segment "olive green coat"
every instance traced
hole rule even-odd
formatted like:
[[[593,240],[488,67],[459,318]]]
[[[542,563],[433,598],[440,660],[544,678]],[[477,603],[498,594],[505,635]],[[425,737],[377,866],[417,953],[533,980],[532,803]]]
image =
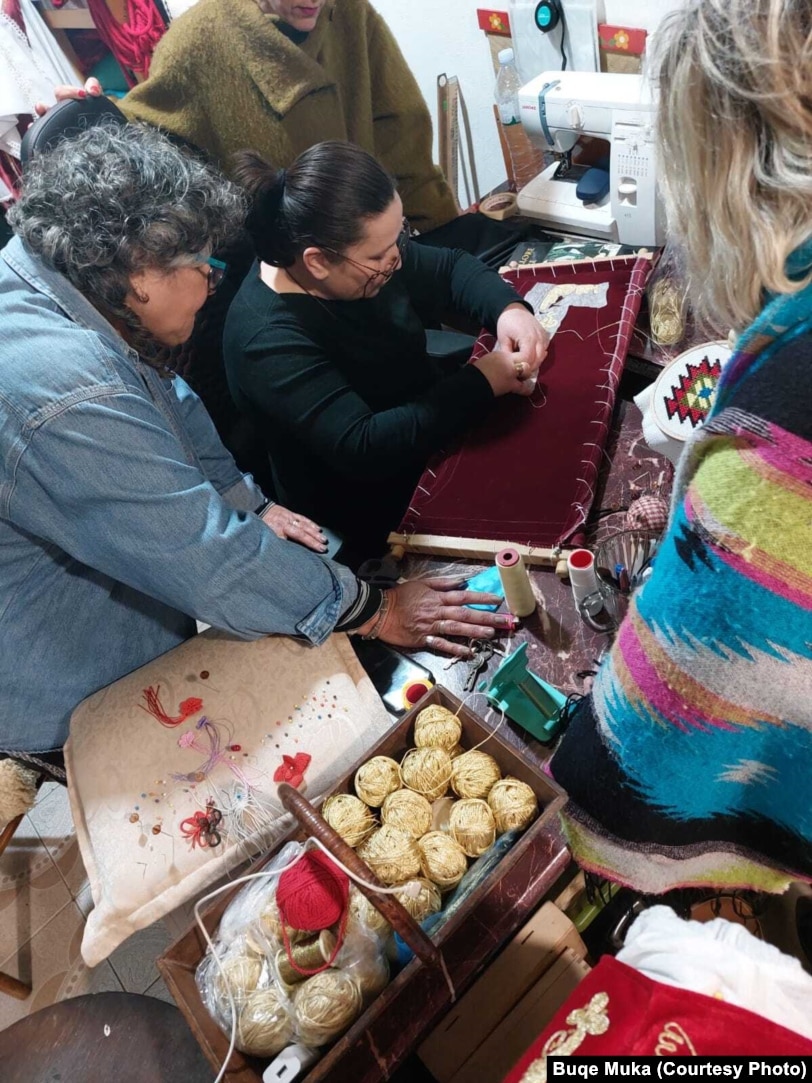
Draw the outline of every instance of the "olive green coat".
[[[279,31],[277,16],[263,14],[255,0],[201,0],[171,25],[155,52],[148,79],[129,93],[122,106],[128,115],[157,125],[208,151],[227,173],[232,153],[250,148],[278,166],[287,167],[300,152],[324,139],[349,139],[374,154],[395,177],[409,219],[422,231],[446,222],[457,213],[451,192],[431,157],[432,135],[430,116],[416,82],[386,24],[366,0],[328,0],[314,31],[299,46]]]

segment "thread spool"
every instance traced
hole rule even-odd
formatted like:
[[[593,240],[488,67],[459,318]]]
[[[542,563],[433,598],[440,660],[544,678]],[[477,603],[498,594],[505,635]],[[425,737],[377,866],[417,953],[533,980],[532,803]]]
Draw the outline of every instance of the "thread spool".
[[[571,552],[567,559],[567,570],[575,604],[579,611],[582,603],[589,595],[594,594],[599,595],[599,585],[595,568],[595,562],[593,553],[585,549],[576,549]],[[602,609],[602,599],[597,595],[585,609],[593,617]]]
[[[506,604],[511,613],[520,618],[527,617],[537,609],[537,602],[531,586],[528,573],[521,556],[515,548],[506,548],[497,553],[495,561],[504,591]]]
[[[287,986],[292,986],[300,983],[320,968],[333,956],[336,944],[336,936],[328,930],[323,930],[318,937],[290,945],[290,959],[285,949],[281,948],[276,954],[275,959],[276,970],[282,982]],[[296,965],[292,965],[291,958]]]
[[[283,925],[274,897],[260,913],[259,922],[262,932],[275,944],[281,945],[284,941]],[[288,927],[286,931],[289,942],[294,943],[309,938],[311,934],[307,931]]]

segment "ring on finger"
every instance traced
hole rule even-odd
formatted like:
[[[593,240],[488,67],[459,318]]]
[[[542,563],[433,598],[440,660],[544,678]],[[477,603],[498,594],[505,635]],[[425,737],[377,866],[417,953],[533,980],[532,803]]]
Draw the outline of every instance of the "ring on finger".
[[[514,366],[516,375],[520,379],[524,377],[526,372],[526,366],[524,362],[516,362]]]
[[[430,648],[433,648],[435,639],[435,637],[431,635],[426,635],[425,640],[425,645]]]

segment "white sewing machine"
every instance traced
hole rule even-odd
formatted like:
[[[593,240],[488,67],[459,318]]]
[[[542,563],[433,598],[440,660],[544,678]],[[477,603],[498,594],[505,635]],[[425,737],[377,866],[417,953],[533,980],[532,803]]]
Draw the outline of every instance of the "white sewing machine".
[[[662,245],[664,237],[656,180],[657,172],[653,127],[655,108],[648,83],[639,75],[594,72],[546,71],[520,89],[519,100],[522,123],[535,146],[555,153],[558,159],[518,193],[518,211],[557,229],[636,246]],[[586,170],[570,163],[571,152],[580,137],[586,134],[609,142],[610,163],[607,192],[586,203],[575,194]]]

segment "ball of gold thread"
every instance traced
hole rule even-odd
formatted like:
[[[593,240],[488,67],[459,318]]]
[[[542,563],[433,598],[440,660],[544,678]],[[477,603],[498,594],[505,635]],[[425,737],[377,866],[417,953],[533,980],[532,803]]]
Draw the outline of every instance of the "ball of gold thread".
[[[360,925],[364,931],[370,931],[383,938],[387,937],[391,931],[391,927],[386,919],[381,913],[358,888],[351,884],[350,892],[348,929],[354,924]]]
[[[488,795],[487,801],[493,813],[498,833],[514,829],[523,830],[538,816],[538,803],[536,795],[529,785],[511,776],[506,777],[495,783]]]
[[[416,839],[430,830],[432,818],[431,804],[424,796],[409,789],[400,789],[388,795],[381,808],[381,818],[383,823],[400,829]]]
[[[440,892],[437,886],[429,879],[422,877],[404,886],[394,894],[395,896],[418,924],[430,915],[436,913],[441,909],[442,903]],[[415,891],[414,885],[419,885],[419,891]]]
[[[674,345],[683,337],[685,330],[684,310],[685,294],[673,281],[666,277],[660,277],[648,292],[650,329],[654,342],[659,345]]]
[[[398,884],[417,875],[420,868],[420,859],[415,840],[403,831],[389,825],[383,825],[360,847],[358,853],[380,880],[387,884]]]
[[[465,751],[464,747],[460,744],[456,744],[453,748],[449,750],[449,754],[452,760],[455,759],[464,753]]]
[[[368,806],[356,796],[342,793],[333,795],[325,801],[321,813],[323,818],[342,838],[352,848],[359,846],[378,826],[376,819]]]
[[[452,770],[452,762],[448,752],[439,748],[419,748],[408,751],[400,764],[400,775],[403,785],[432,801],[442,796],[447,792]]]
[[[437,747],[449,751],[459,743],[462,732],[462,728],[459,718],[447,708],[437,704],[433,704],[425,708],[419,713],[415,722],[414,733],[414,742],[417,747]]]
[[[467,857],[457,842],[445,833],[434,831],[426,834],[417,843],[420,856],[420,865],[424,875],[433,882],[442,890],[448,890],[458,883],[467,869]]]
[[[469,857],[479,857],[492,845],[496,837],[496,828],[494,816],[487,802],[481,799],[463,799],[455,803],[451,811],[449,828],[451,837],[455,839]]]
[[[491,788],[501,777],[501,771],[495,759],[487,753],[477,750],[470,750],[451,762],[451,786],[455,793],[461,798],[486,798]]]
[[[228,989],[236,1002],[240,1002],[257,988],[262,972],[263,959],[255,954],[241,954],[227,957],[222,962],[222,970],[215,965],[212,980],[213,989],[216,996],[224,1001],[224,1006],[228,1005]]]
[[[401,785],[399,767],[396,761],[388,757],[377,756],[360,766],[355,775],[354,784],[358,797],[369,806],[379,807],[390,792],[399,789]]]
[[[346,1030],[360,1013],[362,1006],[362,996],[357,983],[341,971],[329,969],[308,979],[297,988],[293,1003],[296,1029],[299,1039],[306,1045],[317,1047],[328,1043]]]
[[[293,1036],[294,1028],[293,1021],[283,1000],[275,989],[256,990],[246,1000],[239,1013],[236,1031],[236,1046],[243,1052],[260,1057],[272,1057],[279,1053],[290,1041]]]

